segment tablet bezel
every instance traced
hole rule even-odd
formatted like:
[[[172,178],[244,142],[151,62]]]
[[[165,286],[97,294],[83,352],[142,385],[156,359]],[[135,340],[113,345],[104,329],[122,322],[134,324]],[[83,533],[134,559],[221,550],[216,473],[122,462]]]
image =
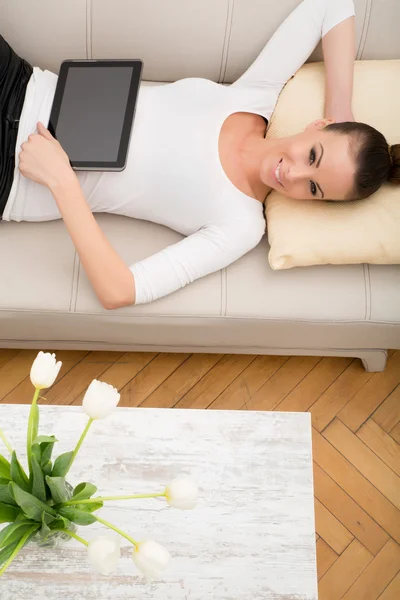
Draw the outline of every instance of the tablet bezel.
[[[59,75],[49,121],[48,128],[51,134],[57,139],[56,133],[59,116],[68,74],[70,68],[94,68],[116,66],[114,67],[128,66],[132,67],[132,74],[120,141],[118,156],[115,161],[73,161],[70,157],[70,164],[74,170],[89,170],[120,171],[125,168],[129,145],[137,103],[137,98],[140,86],[143,66],[143,61],[139,59],[71,59],[62,62],[60,68]]]

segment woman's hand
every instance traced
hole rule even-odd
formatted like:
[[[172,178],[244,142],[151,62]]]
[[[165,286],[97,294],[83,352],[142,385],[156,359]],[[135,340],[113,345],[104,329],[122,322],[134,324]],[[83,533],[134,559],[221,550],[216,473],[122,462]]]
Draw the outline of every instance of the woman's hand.
[[[350,122],[354,122],[355,120],[352,110],[349,108],[344,109],[340,108],[334,108],[330,109],[326,109],[326,113],[332,121],[337,123]]]
[[[29,135],[28,140],[21,145],[21,151],[19,155],[19,169],[22,175],[38,183],[50,188],[58,184],[74,175],[68,156],[59,143],[44,126],[40,121],[37,125],[38,133]]]

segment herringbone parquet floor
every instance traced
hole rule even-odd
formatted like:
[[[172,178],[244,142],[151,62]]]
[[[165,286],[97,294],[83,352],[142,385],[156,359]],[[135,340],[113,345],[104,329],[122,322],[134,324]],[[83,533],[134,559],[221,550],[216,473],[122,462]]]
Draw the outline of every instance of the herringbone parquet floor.
[[[320,600],[400,600],[400,351],[391,351],[385,373],[366,373],[358,360],[335,358],[131,353],[64,351],[56,353],[63,364],[57,383],[46,393],[46,402],[56,404],[79,404],[88,385],[94,377],[104,380],[121,390],[121,404],[127,406],[171,407],[256,410],[311,411],[313,422],[314,473],[318,569]],[[0,401],[7,403],[29,403],[31,399],[31,386],[28,375],[35,351],[0,350]]]

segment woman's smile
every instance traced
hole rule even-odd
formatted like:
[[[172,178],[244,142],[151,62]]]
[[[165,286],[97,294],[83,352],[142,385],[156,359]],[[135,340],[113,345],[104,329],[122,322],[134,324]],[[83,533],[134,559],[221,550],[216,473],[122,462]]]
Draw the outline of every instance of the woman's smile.
[[[282,180],[282,174],[281,167],[283,159],[281,158],[274,172],[274,175],[276,180],[278,184],[278,186],[280,186],[284,187]]]

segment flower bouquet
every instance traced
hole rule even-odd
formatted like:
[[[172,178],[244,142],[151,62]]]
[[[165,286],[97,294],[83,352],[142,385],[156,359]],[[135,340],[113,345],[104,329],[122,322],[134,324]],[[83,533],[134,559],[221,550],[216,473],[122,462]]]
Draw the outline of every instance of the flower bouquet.
[[[39,413],[38,402],[41,390],[50,387],[56,379],[62,364],[57,362],[54,354],[40,352],[32,365],[30,377],[35,390],[28,420],[26,449],[28,469],[24,469],[1,429],[0,436],[10,455],[10,461],[0,454],[0,523],[9,523],[0,532],[0,577],[27,543],[36,543],[45,547],[54,547],[59,540],[76,539],[87,547],[87,555],[90,562],[101,574],[108,575],[116,570],[120,555],[120,537],[127,539],[133,547],[132,558],[139,570],[150,579],[158,579],[168,565],[170,558],[169,551],[153,540],[138,541],[100,517],[97,513],[103,506],[105,502],[131,499],[164,497],[171,506],[182,509],[192,509],[196,504],[198,491],[196,483],[188,475],[175,479],[160,492],[152,494],[140,494],[121,496],[95,496],[97,489],[93,483],[83,482],[73,487],[66,481],[70,469],[93,422],[108,416],[119,403],[120,395],[111,385],[95,380],[89,386],[83,400],[82,406],[89,419],[85,428],[74,450],[60,455],[52,462],[53,449],[57,439],[52,435],[39,435]],[[77,526],[88,526],[96,522],[102,523],[107,529],[116,532],[121,537],[106,535],[98,537],[89,542],[77,534]]]

